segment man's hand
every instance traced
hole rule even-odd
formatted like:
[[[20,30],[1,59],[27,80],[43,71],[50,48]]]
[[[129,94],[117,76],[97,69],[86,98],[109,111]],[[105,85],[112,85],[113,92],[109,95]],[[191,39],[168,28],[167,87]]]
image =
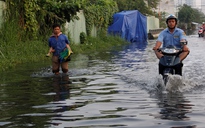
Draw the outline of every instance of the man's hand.
[[[51,53],[55,52],[55,49],[53,49],[50,51]]]
[[[153,49],[154,51],[159,49],[157,48],[159,47],[154,46],[156,47],[153,47]]]
[[[50,53],[46,54],[46,57],[49,57],[50,55]]]

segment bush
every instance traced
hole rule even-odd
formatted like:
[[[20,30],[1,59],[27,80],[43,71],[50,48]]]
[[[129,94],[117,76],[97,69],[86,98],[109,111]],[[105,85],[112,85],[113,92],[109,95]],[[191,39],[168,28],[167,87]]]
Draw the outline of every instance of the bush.
[[[80,35],[80,43],[82,44],[86,42],[87,41],[87,37],[85,33],[86,32],[81,32]]]

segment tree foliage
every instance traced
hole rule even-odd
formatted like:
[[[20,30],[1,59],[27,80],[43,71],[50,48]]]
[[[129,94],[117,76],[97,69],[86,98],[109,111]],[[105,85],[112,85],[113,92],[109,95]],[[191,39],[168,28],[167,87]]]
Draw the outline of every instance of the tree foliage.
[[[204,13],[196,9],[193,9],[193,16],[194,14],[193,22],[196,22],[201,23],[205,21],[205,17]]]
[[[151,9],[155,8],[160,0],[5,0],[7,8],[5,15],[5,21],[8,22],[15,21],[18,25],[18,31],[17,35],[19,40],[29,40],[36,39],[43,35],[47,36],[48,32],[50,33],[52,23],[57,23],[62,24],[68,21],[78,18],[76,15],[79,10],[82,9],[84,10],[86,18],[86,24],[88,36],[91,32],[91,29],[93,25],[102,30],[106,30],[112,19],[113,14],[118,11],[127,10],[138,10],[142,13],[146,15],[153,14]]]
[[[113,14],[117,12],[118,11],[118,7],[116,3],[112,0],[86,0],[82,2],[84,2],[82,7],[85,13],[84,12],[86,19],[86,24],[87,34],[89,35],[91,34],[91,30],[94,24],[98,29],[105,32],[112,19]]]
[[[66,21],[70,21],[76,14],[79,9],[80,9],[78,4],[74,3],[73,0],[23,0],[24,1],[18,0],[5,0],[7,7],[6,16],[5,16],[7,21],[9,22],[11,20],[16,20],[19,24],[20,27],[24,33],[21,32],[19,36],[24,37],[28,37],[28,39],[35,39],[40,35],[42,35],[52,24],[56,22],[59,23],[65,23]]]
[[[159,13],[157,12],[155,12],[154,16],[158,18],[159,18],[160,28],[164,28],[167,27],[166,20],[168,14],[166,14],[168,13],[163,11]]]
[[[181,7],[180,8],[178,14],[178,20],[179,18],[180,22],[189,23],[193,20],[194,16],[194,12],[192,8],[190,8],[192,7],[185,4]]]
[[[161,0],[144,0],[147,1],[148,6],[150,10],[155,9],[156,9],[158,5]]]
[[[119,10],[121,11],[126,10],[137,10],[141,12],[142,14],[147,15],[153,15],[153,13],[152,9],[156,9],[158,4],[159,4],[159,1],[161,0],[114,0],[117,2]]]
[[[179,21],[184,23],[199,22],[203,22],[205,18],[204,19],[205,15],[203,13],[196,9],[191,8],[191,6],[189,6],[185,4],[179,8],[178,17]]]

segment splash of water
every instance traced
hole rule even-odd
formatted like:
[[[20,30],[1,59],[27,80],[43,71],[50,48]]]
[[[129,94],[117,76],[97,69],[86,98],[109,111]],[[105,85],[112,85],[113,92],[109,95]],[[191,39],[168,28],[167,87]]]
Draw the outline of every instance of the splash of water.
[[[187,79],[186,79],[183,77],[179,75],[169,75],[169,78],[166,86],[166,90],[172,92],[182,92],[189,91],[195,87],[196,85],[197,87],[197,84]]]

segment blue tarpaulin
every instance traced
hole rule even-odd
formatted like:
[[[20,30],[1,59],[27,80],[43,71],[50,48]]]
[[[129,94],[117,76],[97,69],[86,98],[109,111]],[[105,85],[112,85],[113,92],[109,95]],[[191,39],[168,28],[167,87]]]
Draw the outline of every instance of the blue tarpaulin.
[[[147,40],[147,17],[142,14],[137,10],[130,10],[128,11],[122,11],[113,15],[113,24],[108,27],[108,33],[111,34],[118,35],[124,39],[130,42],[139,42]]]

